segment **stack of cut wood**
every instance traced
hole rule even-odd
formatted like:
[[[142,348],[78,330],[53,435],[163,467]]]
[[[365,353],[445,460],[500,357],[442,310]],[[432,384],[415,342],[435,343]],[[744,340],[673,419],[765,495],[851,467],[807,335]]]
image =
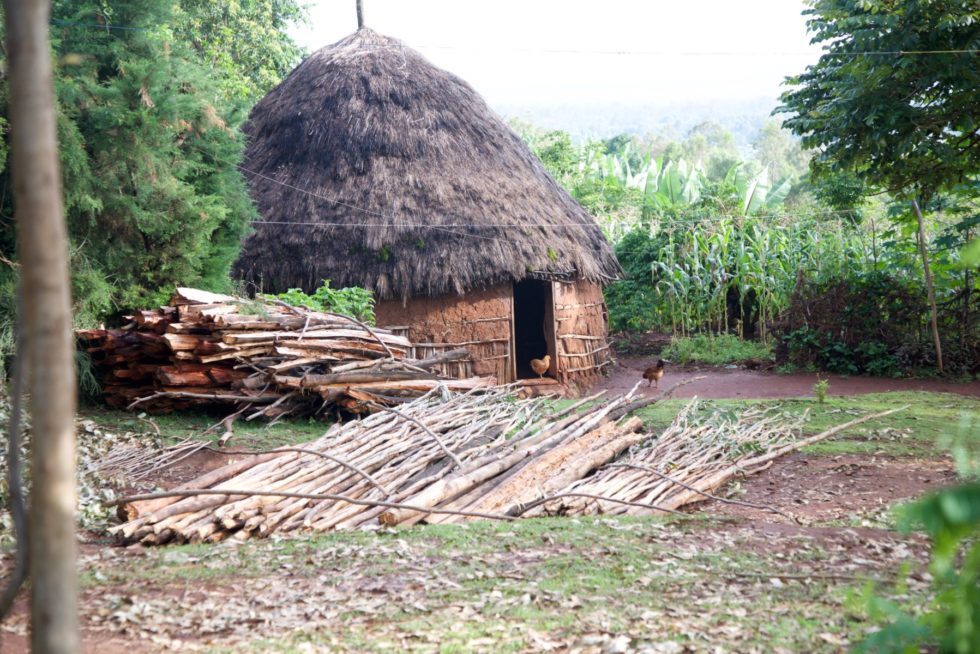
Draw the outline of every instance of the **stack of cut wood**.
[[[516,400],[508,388],[498,387],[479,393],[458,394],[447,399],[431,396],[354,421],[333,425],[322,438],[291,450],[259,454],[216,470],[183,486],[191,497],[170,497],[131,502],[120,507],[127,521],[113,530],[120,541],[145,543],[217,541],[233,536],[240,539],[296,530],[348,529],[380,521],[390,526],[453,516],[445,511],[461,511],[461,517],[489,517],[503,513],[507,507],[537,497],[555,484],[563,485],[590,472],[642,438],[639,418],[615,423],[616,410],[628,404],[628,396],[586,408],[586,399],[556,414],[544,398]]]
[[[642,421],[628,414],[652,400],[631,401],[631,395],[597,403],[598,394],[558,412],[543,398],[516,400],[508,388],[498,387],[479,393],[467,393],[444,398],[431,395],[393,409],[387,408],[364,419],[332,426],[322,438],[304,445],[255,454],[211,472],[171,492],[128,498],[119,508],[125,522],[111,530],[122,543],[215,542],[228,538],[243,539],[279,532],[348,529],[380,524],[391,526],[491,518],[504,520],[540,514],[623,513],[665,514],[712,496],[710,492],[736,475],[757,473],[775,458],[864,421],[894,412],[869,415],[805,439],[797,438],[801,421],[773,413],[748,412],[734,418],[697,416],[696,405],[690,405],[660,437],[641,431]]]
[[[233,404],[249,418],[313,415],[337,406],[356,412],[407,401],[441,386],[463,392],[492,382],[486,379],[444,380],[429,370],[437,364],[466,357],[466,351],[454,351],[429,360],[415,361],[405,360],[412,343],[388,331],[368,326],[346,316],[304,310],[273,301],[253,301],[180,287],[169,306],[137,312],[121,329],[79,330],[79,343],[92,358],[101,382],[106,403],[113,407],[142,407],[161,412],[213,403]]]

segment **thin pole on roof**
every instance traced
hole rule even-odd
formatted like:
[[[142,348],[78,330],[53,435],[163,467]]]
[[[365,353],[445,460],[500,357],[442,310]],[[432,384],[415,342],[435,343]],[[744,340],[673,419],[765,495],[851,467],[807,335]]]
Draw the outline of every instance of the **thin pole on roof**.
[[[356,0],[356,9],[357,17],[358,31],[364,27],[363,1],[363,0]]]

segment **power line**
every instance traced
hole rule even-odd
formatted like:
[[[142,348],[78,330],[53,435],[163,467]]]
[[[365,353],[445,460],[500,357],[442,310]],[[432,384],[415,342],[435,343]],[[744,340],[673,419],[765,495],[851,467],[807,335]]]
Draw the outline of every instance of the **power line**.
[[[461,223],[431,224],[400,221],[396,216],[351,204],[335,198],[331,198],[298,186],[281,181],[231,161],[218,159],[199,146],[188,144],[218,162],[233,166],[241,171],[289,189],[332,204],[363,213],[391,220],[387,223],[369,223],[317,221],[286,221],[254,220],[250,224],[288,225],[319,227],[437,229],[446,230],[456,228],[511,228],[538,227],[557,228],[580,227],[600,227],[595,220],[583,222],[543,223],[524,224],[514,223],[479,223],[465,222]],[[767,218],[778,219],[802,219],[820,216],[853,216],[853,210],[827,210],[817,212],[768,214]],[[672,224],[697,224],[707,222],[719,223],[723,220],[738,220],[748,218],[748,216],[738,214],[712,213],[709,217],[663,220]],[[479,236],[453,232],[465,236]]]
[[[881,50],[877,51],[836,52],[792,51],[742,51],[630,50],[583,49],[565,48],[506,48],[463,45],[425,45],[360,43],[358,47],[385,49],[443,50],[496,53],[582,55],[615,56],[657,56],[661,57],[682,56],[722,56],[726,57],[741,56],[753,57],[802,56],[860,57],[865,56],[911,56],[956,55],[962,54],[973,55],[980,54],[980,49]],[[77,27],[102,30],[139,31],[151,31],[152,28],[139,26],[76,22],[56,19],[52,19],[50,24],[65,27]]]
[[[497,53],[507,52],[520,53],[619,56],[742,56],[760,57],[781,56],[804,56],[825,55],[838,57],[861,56],[935,55],[960,54],[978,54],[980,50],[974,49],[924,50],[894,50],[849,52],[781,51],[693,51],[675,50],[602,50],[523,48],[490,48],[460,45],[420,45],[411,47],[418,49],[441,50],[455,50]],[[362,44],[377,47],[398,47],[386,45]]]

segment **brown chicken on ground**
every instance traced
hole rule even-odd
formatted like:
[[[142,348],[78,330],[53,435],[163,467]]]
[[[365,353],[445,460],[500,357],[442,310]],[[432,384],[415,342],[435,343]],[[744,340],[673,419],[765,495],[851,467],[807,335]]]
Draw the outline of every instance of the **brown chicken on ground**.
[[[530,364],[533,371],[539,375],[539,377],[543,378],[544,373],[548,371],[550,367],[550,355],[546,355],[540,359],[531,359]]]
[[[659,389],[659,381],[664,375],[665,371],[664,367],[666,362],[662,359],[658,359],[656,366],[647,367],[643,374],[643,378],[648,380],[648,386],[649,386],[655,383]]]

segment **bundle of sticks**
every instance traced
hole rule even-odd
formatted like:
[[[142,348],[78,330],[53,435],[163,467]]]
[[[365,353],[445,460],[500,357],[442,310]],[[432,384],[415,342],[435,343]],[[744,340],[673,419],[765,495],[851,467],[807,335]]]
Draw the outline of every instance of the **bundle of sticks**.
[[[467,358],[466,350],[457,350],[424,360],[407,359],[412,344],[403,337],[346,316],[304,310],[277,301],[249,300],[180,287],[169,306],[137,312],[129,323],[119,329],[80,330],[77,334],[81,346],[91,357],[99,375],[106,404],[116,407],[142,407],[159,412],[212,404],[232,404],[249,419],[260,417],[275,418],[318,414],[337,406],[353,412],[371,411],[376,405],[390,406],[412,399],[441,386],[454,391],[467,391],[493,382],[479,378],[456,380],[441,379],[431,368],[445,362]]]
[[[642,438],[639,418],[616,421],[630,396],[588,406],[600,396],[593,396],[557,412],[545,398],[515,399],[509,386],[496,388],[444,397],[434,392],[396,409],[386,408],[361,420],[333,425],[322,438],[300,446],[256,454],[195,479],[168,496],[129,501],[119,507],[126,521],[113,530],[120,541],[145,543],[219,541],[231,536],[241,539],[296,530],[351,529],[367,524],[407,524],[444,517],[502,517],[501,509],[527,498],[525,485],[532,479],[548,480],[558,470],[566,481],[585,475]]]
[[[643,430],[641,420],[630,413],[658,399],[633,400],[631,394],[602,402],[599,393],[558,411],[544,398],[516,400],[507,386],[444,397],[434,392],[396,409],[386,408],[361,420],[333,425],[323,437],[310,443],[254,454],[211,472],[172,491],[124,498],[117,503],[123,523],[111,531],[122,543],[216,542],[229,538],[242,540],[278,532],[350,529],[380,524],[389,526],[485,519],[507,520],[540,514],[623,513],[665,514],[711,497],[710,492],[737,474],[754,474],[775,458],[864,421],[894,412],[889,411],[860,418],[808,438],[799,438],[800,423],[780,415],[749,412],[733,420],[692,418],[698,410],[690,404],[659,438]]]
[[[769,467],[779,457],[830,437],[848,428],[908,408],[903,407],[861,417],[806,438],[801,436],[807,414],[793,416],[774,409],[749,408],[735,415],[720,411],[705,414],[696,398],[688,404],[658,438],[645,440],[630,450],[625,456],[602,467],[589,477],[575,481],[560,490],[551,498],[542,498],[520,509],[524,516],[602,514],[641,515],[653,513],[669,513],[690,504],[710,500],[743,505],[792,517],[777,508],[718,497],[712,493],[737,477],[755,474]]]

